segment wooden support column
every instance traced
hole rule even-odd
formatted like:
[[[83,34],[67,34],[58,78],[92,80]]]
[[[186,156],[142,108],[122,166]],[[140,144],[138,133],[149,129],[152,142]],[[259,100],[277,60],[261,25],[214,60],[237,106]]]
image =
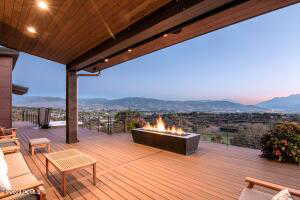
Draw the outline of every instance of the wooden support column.
[[[78,94],[77,79],[77,75],[76,71],[67,71],[66,78],[66,143],[70,143],[69,144],[78,142],[77,136],[78,132],[78,100],[77,98]]]
[[[0,127],[12,128],[12,76],[13,62],[13,57],[9,57],[1,56],[0,54]]]

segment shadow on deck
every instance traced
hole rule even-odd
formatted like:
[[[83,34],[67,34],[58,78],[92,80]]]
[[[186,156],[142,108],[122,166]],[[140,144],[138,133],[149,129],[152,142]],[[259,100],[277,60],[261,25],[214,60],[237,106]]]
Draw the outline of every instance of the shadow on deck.
[[[268,161],[259,157],[259,151],[250,149],[200,142],[198,152],[189,157],[133,143],[130,134],[120,134],[108,135],[83,129],[79,130],[79,144],[65,144],[65,128],[59,128],[43,130],[34,128],[29,123],[17,122],[13,125],[18,128],[18,136],[21,142],[21,150],[29,166],[34,174],[45,183],[48,199],[114,199],[118,200],[127,199],[221,199],[237,199],[241,191],[245,187],[244,178],[250,176],[299,189],[300,181],[300,171],[299,166]],[[33,156],[29,155],[28,138],[48,137],[52,142],[52,152],[70,148],[76,148],[97,159],[97,184],[93,187],[92,180],[92,169],[82,169],[67,177],[67,196],[63,198],[60,191],[60,176],[54,168],[50,166],[50,179],[45,178],[45,159],[42,153],[37,153]]]

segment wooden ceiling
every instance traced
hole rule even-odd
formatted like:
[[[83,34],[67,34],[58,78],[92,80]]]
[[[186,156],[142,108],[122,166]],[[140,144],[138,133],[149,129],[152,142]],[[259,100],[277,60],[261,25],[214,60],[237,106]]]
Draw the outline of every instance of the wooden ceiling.
[[[45,0],[49,6],[49,10],[42,10],[37,6],[38,0],[0,0],[0,44],[4,46],[61,63],[66,64],[69,70],[86,70],[91,72],[98,71],[152,52],[233,24],[274,10],[300,2],[300,0],[177,0],[52,0]],[[37,32],[34,34],[27,31],[28,26],[34,26]]]
[[[45,0],[49,5],[49,10],[42,10],[37,6],[38,0],[0,0],[0,22],[1,44],[7,47],[26,52],[61,63],[66,64],[83,53],[109,38],[114,37],[114,35],[127,27],[170,1],[171,0]],[[36,28],[37,34],[32,34],[28,33],[27,29],[28,25]]]

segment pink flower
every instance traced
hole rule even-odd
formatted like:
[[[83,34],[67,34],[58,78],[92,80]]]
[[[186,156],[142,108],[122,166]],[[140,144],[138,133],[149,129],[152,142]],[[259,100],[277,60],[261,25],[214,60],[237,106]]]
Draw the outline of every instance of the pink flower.
[[[276,156],[281,156],[281,151],[280,150],[276,150],[275,153]]]

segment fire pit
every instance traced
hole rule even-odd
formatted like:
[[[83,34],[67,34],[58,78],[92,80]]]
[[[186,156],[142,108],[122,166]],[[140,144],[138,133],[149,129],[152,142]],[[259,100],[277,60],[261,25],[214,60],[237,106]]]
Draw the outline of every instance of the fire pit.
[[[197,150],[200,138],[200,134],[191,133],[187,133],[182,130],[175,127],[165,128],[164,122],[159,117],[155,126],[152,126],[148,123],[144,128],[134,129],[130,132],[132,133],[133,141],[136,143],[142,144],[158,148],[186,155],[189,155],[193,153]]]

